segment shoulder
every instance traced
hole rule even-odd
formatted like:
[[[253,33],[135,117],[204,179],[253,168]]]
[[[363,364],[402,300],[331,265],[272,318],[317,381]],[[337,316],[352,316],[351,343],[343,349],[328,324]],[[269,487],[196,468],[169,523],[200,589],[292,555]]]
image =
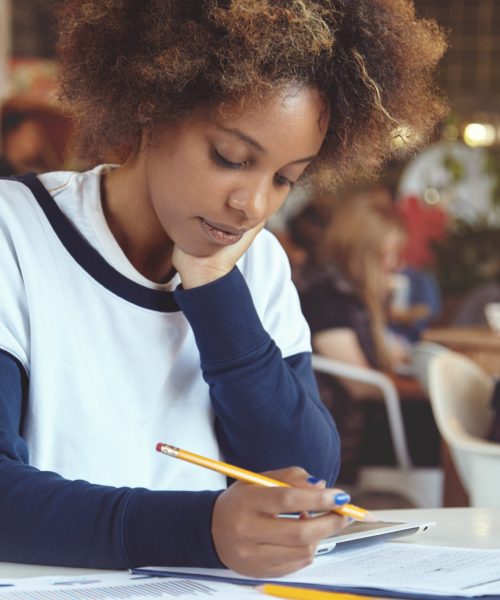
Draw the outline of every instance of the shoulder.
[[[81,174],[65,171],[41,174],[36,177],[41,186],[33,187],[37,179],[20,177],[0,180],[0,228],[3,237],[10,244],[18,249],[23,248],[26,252],[30,248],[36,252],[38,244],[44,244],[47,240],[46,234],[51,228],[49,214],[54,215],[52,209],[47,214],[47,208],[51,205],[47,203],[47,199],[52,197],[59,206],[61,205],[60,197],[65,198],[68,203],[73,203],[82,194],[75,193],[75,189],[70,190],[72,180]],[[43,187],[48,191],[48,196],[43,191]]]
[[[291,271],[287,256],[279,242],[273,234],[267,230],[262,230],[238,264],[252,296],[254,304],[264,327],[274,340],[285,357],[304,352],[310,352],[310,333],[306,322],[301,312],[297,291],[291,279]]]
[[[100,186],[99,182],[102,171],[111,166],[101,165],[91,170],[83,172],[71,171],[61,171],[44,173],[37,176],[42,185],[62,211],[68,216],[79,210],[83,203],[93,194],[99,194]],[[43,220],[39,220],[40,199],[37,200],[28,186],[21,179],[12,178],[0,180],[0,223],[10,219],[9,227],[17,221],[26,232],[40,224]]]
[[[299,295],[303,312],[308,320],[318,318],[320,314],[325,318],[327,317],[335,322],[335,326],[339,327],[347,324],[351,322],[353,316],[359,309],[358,303],[354,301],[353,297],[342,293],[325,282],[321,283],[318,283],[305,290],[300,291]]]
[[[62,202],[69,202],[70,198],[77,199],[81,199],[85,192],[89,191],[91,185],[98,190],[100,179],[102,172],[113,167],[110,165],[100,165],[92,169],[84,172],[74,171],[58,171],[39,174],[38,178],[45,188],[58,204]],[[9,203],[14,204],[15,208],[19,210],[19,205],[15,202],[15,198],[20,197],[27,197],[32,198],[33,196],[29,189],[21,180],[14,178],[0,179],[0,200]]]
[[[33,194],[28,186],[24,183],[21,178],[16,178],[0,179],[0,202],[5,210],[9,211],[9,209],[16,213],[23,210],[26,203],[20,201],[24,199],[34,200]],[[60,171],[56,172],[51,172],[38,175],[38,178],[52,196],[63,190],[69,187],[69,183],[72,178],[81,174],[70,171]]]
[[[84,172],[70,171],[61,171],[43,174],[39,178],[44,186],[54,199],[63,212],[67,212],[66,207],[71,211],[71,206],[75,205],[79,205],[91,198],[95,198],[100,196],[101,179],[102,174],[113,168],[112,165],[102,164]]]
[[[288,258],[277,238],[269,231],[264,229],[259,233],[254,241],[242,258],[238,261],[237,265],[242,273],[250,288],[253,292],[263,287],[269,291],[277,286],[283,286],[287,281],[291,281],[291,271]]]
[[[345,279],[334,276],[326,269],[320,268],[315,274],[313,266],[309,274],[308,283],[300,292],[300,298],[302,309],[313,333],[317,333],[329,329],[357,329],[360,322],[364,322],[367,317],[366,308],[354,291]]]
[[[3,207],[7,208],[10,206],[15,206],[17,202],[17,198],[29,197],[31,194],[29,188],[20,181],[12,178],[0,179],[0,201]]]
[[[29,220],[29,216],[33,211],[33,207],[35,203],[33,196],[28,187],[18,180],[12,179],[0,179],[0,227],[4,230],[15,230],[17,225],[25,227]]]
[[[290,270],[288,259],[281,245],[275,236],[268,229],[263,229],[257,236],[253,243],[239,262],[238,266],[243,273],[250,272],[255,269],[263,268],[267,270],[274,268],[282,269],[289,274]]]
[[[307,304],[311,303],[315,304],[319,302],[331,306],[353,306],[358,304],[359,300],[352,287],[348,281],[340,275],[337,269],[331,265],[321,266],[309,265],[306,270],[299,292],[302,301]]]

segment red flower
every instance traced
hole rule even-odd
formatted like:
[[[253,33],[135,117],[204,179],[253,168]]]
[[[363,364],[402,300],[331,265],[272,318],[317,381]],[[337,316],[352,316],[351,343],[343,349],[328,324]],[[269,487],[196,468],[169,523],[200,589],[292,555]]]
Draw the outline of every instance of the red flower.
[[[445,237],[449,220],[448,214],[439,207],[429,205],[422,200],[414,196],[409,196],[404,198],[398,203],[398,207],[406,226],[408,234],[408,242],[402,254],[403,259],[407,265],[417,267],[424,267],[432,263],[434,257],[431,250],[430,243],[435,240],[441,240]]]

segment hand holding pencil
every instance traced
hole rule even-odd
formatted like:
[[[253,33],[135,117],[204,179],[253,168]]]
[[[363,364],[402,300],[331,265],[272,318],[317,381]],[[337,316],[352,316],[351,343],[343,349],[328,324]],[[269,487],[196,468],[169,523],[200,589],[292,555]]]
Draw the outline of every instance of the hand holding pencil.
[[[264,475],[252,472],[242,468],[202,456],[176,447],[168,444],[158,443],[156,447],[157,451],[173,458],[181,459],[196,465],[216,471],[234,479],[267,487],[293,487],[282,481],[270,478]],[[372,513],[360,507],[348,503],[344,501],[338,501],[343,492],[336,495],[337,501],[330,509],[342,515],[356,520],[372,522],[379,520]]]
[[[253,577],[275,577],[290,573],[311,563],[319,541],[336,533],[347,524],[347,518],[337,513],[350,499],[341,489],[326,489],[321,482],[315,484],[308,481],[308,475],[302,468],[294,467],[273,471],[262,475],[245,470],[160,443],[156,450],[170,456],[213,469],[239,480],[220,495],[214,505],[212,519],[212,538],[219,558],[226,566],[240,573]],[[301,519],[281,519],[276,516],[284,513],[301,513]],[[354,507],[358,511],[357,518],[374,519],[368,511]],[[307,514],[316,512],[326,513],[314,518],[307,518]]]

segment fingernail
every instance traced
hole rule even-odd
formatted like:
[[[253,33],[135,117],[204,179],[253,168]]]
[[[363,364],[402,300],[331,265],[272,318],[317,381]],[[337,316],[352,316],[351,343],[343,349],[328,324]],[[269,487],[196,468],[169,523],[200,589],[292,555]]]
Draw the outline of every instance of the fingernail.
[[[343,505],[350,501],[350,495],[344,492],[342,493],[337,493],[334,497],[334,504],[339,505]]]
[[[326,484],[326,482],[324,479],[312,476],[310,476],[307,478],[307,482],[313,485],[315,485],[321,482],[322,483]]]

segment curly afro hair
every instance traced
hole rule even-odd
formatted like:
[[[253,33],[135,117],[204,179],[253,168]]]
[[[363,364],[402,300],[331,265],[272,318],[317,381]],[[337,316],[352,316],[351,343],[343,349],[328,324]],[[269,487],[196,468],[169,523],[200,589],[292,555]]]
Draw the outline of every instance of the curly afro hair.
[[[427,139],[437,120],[444,115],[446,103],[433,81],[433,71],[447,44],[435,22],[416,18],[412,0],[67,0],[59,10],[59,54],[61,66],[61,97],[69,103],[79,125],[82,152],[94,160],[124,158],[146,128],[154,131],[162,124],[181,119],[202,105],[218,106],[261,94],[292,81],[317,88],[330,109],[330,124],[320,155],[308,172],[329,185],[375,172],[384,160]]]

